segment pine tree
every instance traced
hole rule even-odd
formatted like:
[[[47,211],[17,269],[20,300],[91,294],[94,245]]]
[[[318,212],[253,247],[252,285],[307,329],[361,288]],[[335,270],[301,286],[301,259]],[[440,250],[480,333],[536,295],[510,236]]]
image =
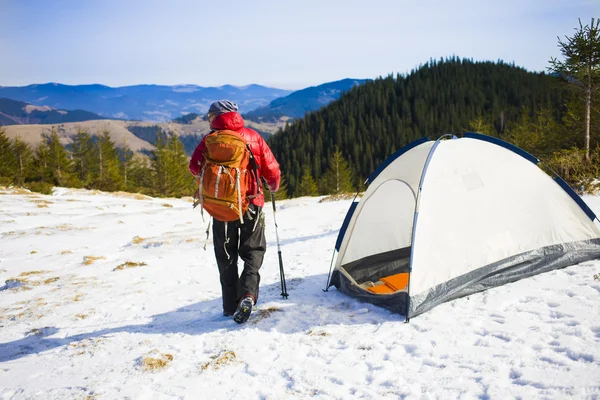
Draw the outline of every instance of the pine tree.
[[[178,136],[172,133],[168,143],[168,148],[170,153],[169,162],[170,187],[168,195],[178,197],[188,194],[189,195],[192,191],[193,179],[188,170],[188,158],[183,145]]]
[[[547,156],[560,147],[561,136],[558,124],[552,116],[550,110],[539,110],[533,118],[527,116],[523,116],[522,122],[507,131],[506,139],[520,148],[539,157]]]
[[[473,132],[482,134],[495,136],[495,131],[492,124],[488,123],[481,115],[476,118],[470,122],[469,126],[469,130]]]
[[[52,175],[49,166],[50,149],[46,140],[43,140],[36,148],[34,152],[32,180],[44,182],[49,183],[52,181]]]
[[[305,167],[300,183],[297,190],[297,196],[314,196],[318,195],[318,192],[316,184],[312,175],[309,168]]]
[[[157,132],[157,137],[154,151],[152,152],[151,165],[153,177],[153,189],[158,194],[166,195],[169,189],[168,162],[169,157],[168,144],[166,136],[162,131]]]
[[[15,181],[16,184],[22,186],[29,175],[31,175],[31,170],[33,162],[33,153],[30,146],[22,140],[17,136],[12,143],[12,150],[16,160]]]
[[[46,164],[47,168],[46,173],[49,178],[49,181],[55,185],[64,185],[68,183],[70,179],[72,164],[67,151],[64,146],[60,143],[60,139],[54,127],[53,126],[50,135],[44,135],[44,138],[47,144],[47,162]]]
[[[549,71],[558,75],[570,87],[584,94],[585,108],[585,159],[590,162],[590,133],[592,98],[593,93],[600,88],[600,19],[596,20],[592,17],[590,25],[583,25],[579,19],[579,28],[572,37],[565,36],[566,41],[562,41],[559,37],[559,48],[564,58],[564,62],[553,57],[550,61]]]
[[[287,183],[282,173],[280,180],[280,183],[278,191],[276,193],[276,199],[280,200],[289,198]],[[266,185],[263,185],[263,190],[265,198],[267,202],[271,199],[271,193]]]
[[[73,138],[72,151],[74,173],[84,186],[90,182],[94,168],[94,145],[91,137],[87,131],[82,129],[78,128],[77,135]]]
[[[188,157],[181,142],[177,136],[173,134],[169,137],[164,133],[160,132],[157,137],[156,149],[154,150],[151,164],[153,173],[154,183],[153,187],[156,193],[165,196],[181,196],[185,194],[189,194],[192,190],[192,179],[188,172]]]
[[[352,172],[348,164],[339,148],[338,147],[329,159],[329,168],[321,181],[322,183],[321,194],[336,194],[353,192],[352,177]]]
[[[153,184],[152,179],[152,171],[148,159],[138,154],[136,154],[124,164],[125,172],[127,177],[126,186],[126,190],[135,192],[140,191],[146,193],[151,194],[151,189]]]
[[[104,130],[98,140],[96,148],[97,150],[97,175],[92,185],[94,187],[101,190],[113,191],[120,190],[122,186],[122,179],[120,167],[119,154],[114,141],[111,139],[109,130]]]
[[[16,165],[16,161],[11,146],[10,140],[7,136],[4,129],[0,126],[0,177],[10,178],[12,180],[15,174]]]

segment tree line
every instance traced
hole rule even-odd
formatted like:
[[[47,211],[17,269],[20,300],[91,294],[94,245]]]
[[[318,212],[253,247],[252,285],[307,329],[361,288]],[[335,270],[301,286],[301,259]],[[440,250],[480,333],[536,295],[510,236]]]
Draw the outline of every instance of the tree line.
[[[43,141],[34,148],[20,138],[9,139],[4,130],[0,126],[0,184],[7,185],[14,184],[44,193],[50,193],[53,186],[95,189],[109,191],[121,191],[137,192],[154,196],[182,197],[193,193],[193,178],[188,171],[189,159],[179,138],[175,135],[158,132],[155,149],[147,155],[135,153],[128,149],[118,148],[107,130],[102,131],[100,135],[91,135],[88,131],[80,129],[68,145],[63,145],[54,127],[49,133],[43,135]]]
[[[175,197],[190,196],[195,190],[195,181],[188,171],[189,157],[180,138],[176,135],[156,129],[155,149],[147,154],[135,153],[128,149],[118,148],[111,138],[109,130],[103,130],[99,136],[91,135],[88,131],[80,129],[69,144],[63,145],[55,128],[43,136],[43,141],[34,148],[20,138],[9,139],[4,129],[0,126],[0,185],[17,185],[36,191],[49,194],[54,186],[94,189],[106,191],[123,191],[136,192],[159,197]],[[352,171],[338,149],[331,157],[329,170],[317,185],[307,171],[298,195],[308,195],[346,193],[352,191]],[[283,176],[276,198],[283,199],[288,197],[286,180]]]

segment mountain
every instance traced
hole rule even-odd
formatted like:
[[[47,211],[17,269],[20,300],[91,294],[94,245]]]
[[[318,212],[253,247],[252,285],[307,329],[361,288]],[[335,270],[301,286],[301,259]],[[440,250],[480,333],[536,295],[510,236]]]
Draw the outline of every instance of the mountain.
[[[241,87],[226,85],[218,87],[204,87],[193,85],[162,86],[158,85],[141,85],[118,87],[111,87],[97,84],[89,85],[66,85],[55,83],[37,84],[21,87],[0,87],[0,96],[36,105],[64,109],[84,109],[98,114],[103,117],[134,120],[167,121],[192,112],[205,114],[211,103],[217,100],[226,98],[235,101],[243,112],[247,112],[270,103],[273,99],[290,94],[292,91],[267,87],[253,84]]]
[[[282,131],[269,139],[270,146],[281,165],[291,194],[295,194],[303,174],[303,167],[308,167],[313,177],[318,180],[328,168],[330,157],[338,147],[354,170],[356,182],[362,182],[382,162],[395,151],[409,142],[424,136],[435,138],[446,132],[464,132],[472,128],[472,122],[479,118],[491,127],[498,136],[516,124],[521,122],[524,116],[533,117],[541,109],[549,109],[555,119],[559,120],[564,102],[564,92],[556,87],[552,77],[541,73],[533,73],[506,63],[482,62],[453,58],[447,60],[430,62],[406,75],[390,76],[365,83],[342,95],[339,99],[320,110],[295,121]]]
[[[347,79],[323,84],[296,91],[286,96],[274,100],[266,106],[258,108],[243,115],[247,119],[265,122],[276,121],[283,117],[296,118],[301,118],[308,112],[317,110],[337,99],[345,92],[368,81],[365,79]]]
[[[100,120],[104,118],[94,113],[82,110],[75,110],[69,111],[60,109],[56,109],[46,106],[38,106],[5,98],[0,98],[0,125],[40,124],[54,124],[86,121],[91,120]]]
[[[202,118],[196,118],[185,123],[167,122],[150,122],[101,119],[97,115],[95,120],[79,122],[48,124],[29,124],[11,125],[3,127],[7,136],[11,139],[18,137],[32,146],[35,147],[43,141],[43,135],[50,133],[54,127],[63,144],[70,144],[79,130],[84,130],[93,136],[100,136],[104,130],[108,131],[118,147],[125,148],[138,152],[147,153],[153,149],[156,142],[156,134],[159,129],[177,135],[184,144],[186,151],[190,155],[202,136],[210,131],[209,123]],[[246,120],[246,125],[256,130],[266,138],[284,126],[284,122],[265,124]],[[0,121],[2,121],[2,113],[0,113]]]

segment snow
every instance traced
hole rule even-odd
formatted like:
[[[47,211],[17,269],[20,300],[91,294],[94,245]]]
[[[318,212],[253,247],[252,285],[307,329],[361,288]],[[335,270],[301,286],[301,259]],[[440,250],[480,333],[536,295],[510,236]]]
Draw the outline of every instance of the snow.
[[[263,267],[259,304],[246,325],[239,325],[222,315],[218,274],[210,240],[204,252],[206,225],[189,199],[163,199],[58,188],[51,197],[13,190],[0,191],[0,284],[5,283],[0,292],[0,399],[229,399],[233,398],[256,399],[399,399],[462,398],[466,399],[547,398],[600,398],[600,282],[593,277],[600,272],[600,261],[592,261],[537,276],[446,303],[406,323],[403,317],[332,290],[324,292],[335,240],[350,201],[319,202],[319,198],[303,198],[278,202],[277,218],[289,298],[282,300],[272,210],[266,207],[268,249]],[[600,214],[600,197],[586,197],[588,204]]]

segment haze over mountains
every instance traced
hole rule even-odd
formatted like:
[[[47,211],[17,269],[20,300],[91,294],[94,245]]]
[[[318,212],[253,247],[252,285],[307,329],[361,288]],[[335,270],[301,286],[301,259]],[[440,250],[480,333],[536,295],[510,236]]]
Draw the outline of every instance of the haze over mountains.
[[[339,99],[341,94],[356,86],[366,83],[367,79],[348,79],[350,78],[311,87],[293,92],[287,96],[276,99],[271,102],[266,106],[260,107],[245,114],[244,117],[247,119],[266,122],[278,120],[283,117],[299,118],[304,116],[308,112],[317,110],[335,100]]]
[[[35,84],[22,87],[0,87],[0,96],[37,105],[65,109],[84,109],[108,118],[149,121],[163,121],[170,120],[191,112],[205,113],[211,103],[216,100],[226,98],[237,102],[242,112],[249,111],[267,104],[274,99],[291,93],[291,91],[255,85],[240,87],[228,85],[217,87],[203,87],[195,85],[162,86],[158,85],[140,85],[120,87],[115,88],[98,84],[73,86],[55,83]]]
[[[288,90],[267,87],[254,84],[242,87],[227,85],[219,87],[204,87],[193,85],[162,86],[158,85],[140,85],[120,87],[115,88],[98,84],[88,85],[65,85],[57,83],[37,84],[20,87],[0,87],[0,97],[28,103],[35,106],[44,106],[64,110],[86,110],[103,118],[160,122],[169,121],[190,113],[205,114],[211,103],[220,99],[229,99],[237,103],[242,114],[254,111],[252,118],[259,120],[267,119],[271,120],[283,117],[297,118],[303,116],[305,112],[317,109],[338,98],[342,92],[365,81],[346,79],[341,81],[328,83],[295,92]],[[256,112],[259,107],[263,112]],[[275,100],[279,101],[271,104]]]

